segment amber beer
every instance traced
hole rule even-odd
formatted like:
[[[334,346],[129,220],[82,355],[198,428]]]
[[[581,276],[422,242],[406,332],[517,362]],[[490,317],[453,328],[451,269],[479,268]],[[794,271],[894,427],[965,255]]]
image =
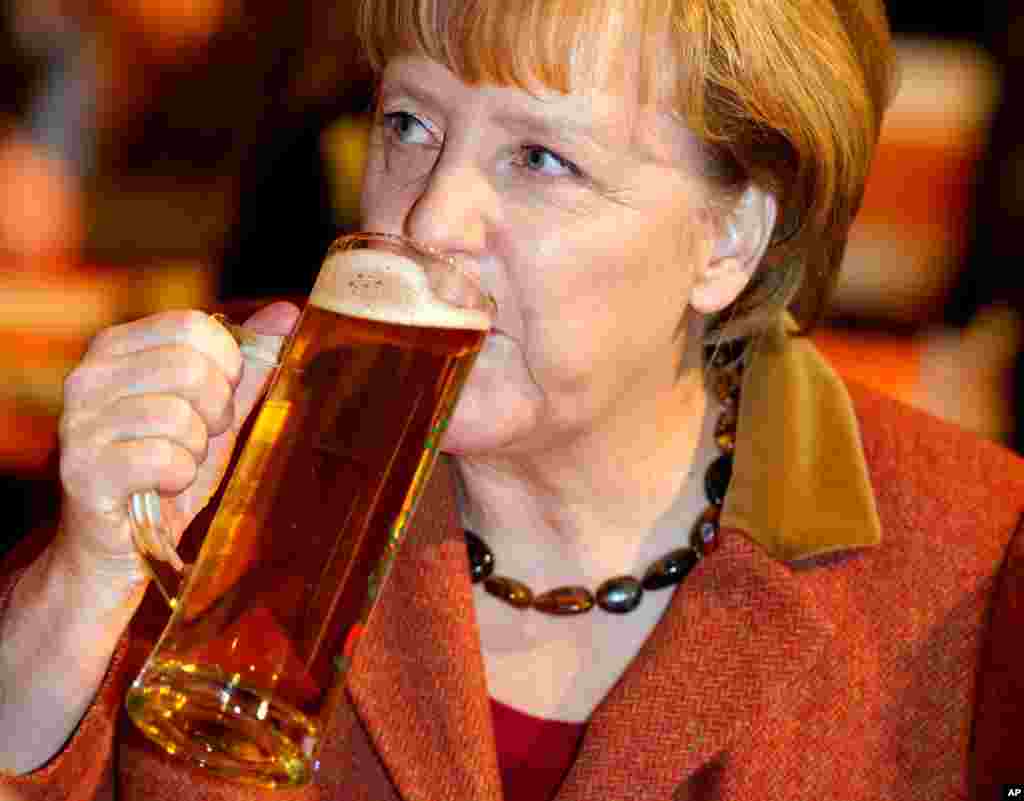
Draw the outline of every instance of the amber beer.
[[[339,686],[359,635],[400,542],[459,391],[490,327],[488,313],[458,308],[437,299],[419,266],[402,256],[370,249],[337,253],[329,257],[260,411],[171,622],[128,696],[128,711],[141,730],[171,753],[183,754],[223,775],[268,786],[300,784],[311,778],[332,687]]]

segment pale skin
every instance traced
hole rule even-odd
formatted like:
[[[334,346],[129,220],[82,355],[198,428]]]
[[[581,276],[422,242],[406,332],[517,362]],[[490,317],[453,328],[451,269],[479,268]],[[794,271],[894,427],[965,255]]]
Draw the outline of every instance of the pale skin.
[[[498,319],[453,417],[444,447],[456,460],[462,518],[494,547],[502,570],[540,590],[567,583],[594,586],[614,574],[641,573],[649,562],[675,547],[703,508],[700,479],[713,453],[707,429],[716,412],[704,391],[699,349],[703,317],[727,305],[745,285],[768,243],[775,212],[771,196],[749,188],[729,216],[714,207],[712,190],[700,176],[700,156],[682,125],[656,110],[636,107],[613,90],[538,98],[517,89],[467,86],[441,65],[411,55],[393,61],[383,75],[378,116],[363,195],[363,227],[408,235],[451,254],[474,272],[499,303]],[[147,583],[130,542],[126,509],[131,492],[156,487],[165,495],[164,512],[178,536],[206,500],[225,466],[231,440],[267,376],[243,366],[232,339],[199,314],[175,313],[112,329],[99,337],[67,383],[61,445],[65,500],[61,535],[18,584],[0,635],[0,682],[20,689],[0,699],[0,739],[18,743],[19,751],[0,757],[0,767],[25,772],[45,763],[65,743],[90,701]],[[477,611],[490,690],[495,698],[534,715],[583,721],[640,649],[668,602],[671,593],[651,594],[636,612],[622,618],[598,611],[570,620],[514,610],[479,591]],[[287,333],[298,310],[276,303],[249,323],[262,333]]]
[[[594,587],[623,572],[641,576],[648,563],[675,548],[704,508],[701,478],[714,450],[708,433],[716,411],[704,392],[700,348],[703,317],[726,306],[747,283],[766,246],[776,214],[772,197],[751,188],[728,220],[714,210],[713,191],[700,176],[701,155],[684,127],[655,109],[633,107],[619,92],[534,97],[517,89],[467,86],[444,67],[410,56],[390,63],[381,80],[378,120],[363,190],[363,223],[370,229],[404,233],[453,255],[474,271],[498,302],[497,326],[469,380],[445,440],[445,450],[457,457],[462,519],[494,548],[501,571],[540,591],[568,583]],[[671,593],[650,594],[638,610],[623,618],[598,611],[570,620],[512,609],[478,589],[476,597],[489,689],[495,698],[534,715],[573,721],[585,720],[641,647],[667,604]]]

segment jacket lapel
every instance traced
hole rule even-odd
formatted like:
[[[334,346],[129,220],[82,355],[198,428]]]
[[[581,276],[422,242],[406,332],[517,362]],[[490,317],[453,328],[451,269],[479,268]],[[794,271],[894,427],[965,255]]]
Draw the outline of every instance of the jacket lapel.
[[[642,650],[591,719],[577,759],[557,797],[557,801],[591,801],[595,798],[629,798],[638,801],[667,801],[706,779],[718,755],[782,703],[787,689],[815,667],[834,630],[828,614],[788,565],[771,557],[741,531],[723,530],[721,547],[690,574]],[[403,801],[497,801],[502,798],[486,681],[462,536],[455,512],[453,485],[447,464],[442,463],[431,477],[412,528],[356,654],[348,684],[354,705]]]
[[[716,756],[780,704],[786,689],[815,667],[834,630],[826,611],[784,561],[877,544],[882,535],[853,408],[842,382],[809,345],[787,335],[791,321],[782,319],[760,342],[745,376],[733,477],[723,516],[722,547],[690,574],[640,653],[591,719],[579,756],[560,792],[557,801],[591,801],[596,798],[668,799],[712,774]],[[406,801],[445,799],[488,801],[501,798],[485,676],[450,472],[442,463],[428,486],[414,525],[358,652],[349,685],[359,713]],[[801,420],[801,426],[754,426],[756,420]]]
[[[475,617],[464,541],[456,517],[452,479],[446,460],[441,460],[429,481],[417,509],[416,516],[355,655],[348,681],[349,693],[379,755],[404,801],[497,801],[502,797],[483,661]]]
[[[628,798],[640,801],[692,797],[686,792],[714,774],[715,757],[783,700],[787,688],[815,667],[834,630],[826,614],[786,564],[774,560],[737,530],[722,531],[723,545],[699,565],[677,590],[669,608],[633,663],[593,715],[576,761],[556,801],[579,801],[600,798]]]

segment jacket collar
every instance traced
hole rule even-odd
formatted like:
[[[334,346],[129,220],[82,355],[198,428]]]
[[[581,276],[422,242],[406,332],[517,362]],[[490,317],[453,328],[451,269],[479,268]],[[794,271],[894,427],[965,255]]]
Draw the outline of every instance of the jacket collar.
[[[802,582],[795,582],[785,560],[878,544],[881,533],[852,404],[838,378],[805,340],[789,338],[783,321],[758,342],[745,374],[733,478],[722,520],[723,544],[713,559],[703,560],[676,591],[669,608],[636,659],[592,717],[578,758],[558,797],[559,801],[622,797],[650,799],[670,797],[678,785],[699,775],[750,720],[779,703],[785,688],[810,671],[834,633],[827,612]],[[356,653],[347,683],[355,708],[404,801],[499,801],[501,791],[484,669],[463,542],[454,503],[454,485],[449,468],[439,464],[424,493],[415,522]],[[640,749],[635,740],[639,729],[647,740]]]
[[[721,516],[721,527],[739,529],[777,560],[797,560],[842,550],[875,546],[881,541],[881,527],[870,482],[853,404],[841,380],[806,338],[792,336],[793,322],[787,315],[760,337],[750,356],[744,378],[732,479]]]

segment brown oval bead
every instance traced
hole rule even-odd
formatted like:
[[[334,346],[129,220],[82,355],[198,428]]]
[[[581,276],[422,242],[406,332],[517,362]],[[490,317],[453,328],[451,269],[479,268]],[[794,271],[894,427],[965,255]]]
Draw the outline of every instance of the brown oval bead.
[[[724,454],[714,461],[709,467],[705,475],[705,490],[707,499],[712,505],[721,506],[724,502],[725,496],[731,479],[733,462],[732,455]]]
[[[528,608],[534,603],[533,592],[523,583],[507,577],[491,575],[484,582],[484,587],[488,593],[518,608]]]
[[[465,529],[464,533],[471,574],[471,581],[476,584],[492,575],[495,563],[493,553],[483,540],[470,530]]]
[[[723,453],[732,454],[735,448],[736,429],[738,420],[738,410],[734,405],[726,407],[717,420],[714,433],[717,446]]]
[[[642,588],[647,591],[660,589],[680,583],[696,565],[700,560],[702,554],[691,548],[680,548],[670,553],[653,563],[647,570],[642,581]]]
[[[643,589],[640,582],[632,576],[625,575],[608,579],[599,586],[596,595],[596,601],[599,606],[606,611],[618,614],[628,613],[637,607],[642,599]]]
[[[593,595],[587,588],[580,586],[564,586],[546,592],[534,599],[533,605],[537,610],[554,615],[572,615],[587,612],[594,606],[595,600]]]
[[[720,507],[713,505],[709,505],[695,523],[691,533],[691,546],[702,554],[706,555],[716,551],[720,543],[719,530]]]

